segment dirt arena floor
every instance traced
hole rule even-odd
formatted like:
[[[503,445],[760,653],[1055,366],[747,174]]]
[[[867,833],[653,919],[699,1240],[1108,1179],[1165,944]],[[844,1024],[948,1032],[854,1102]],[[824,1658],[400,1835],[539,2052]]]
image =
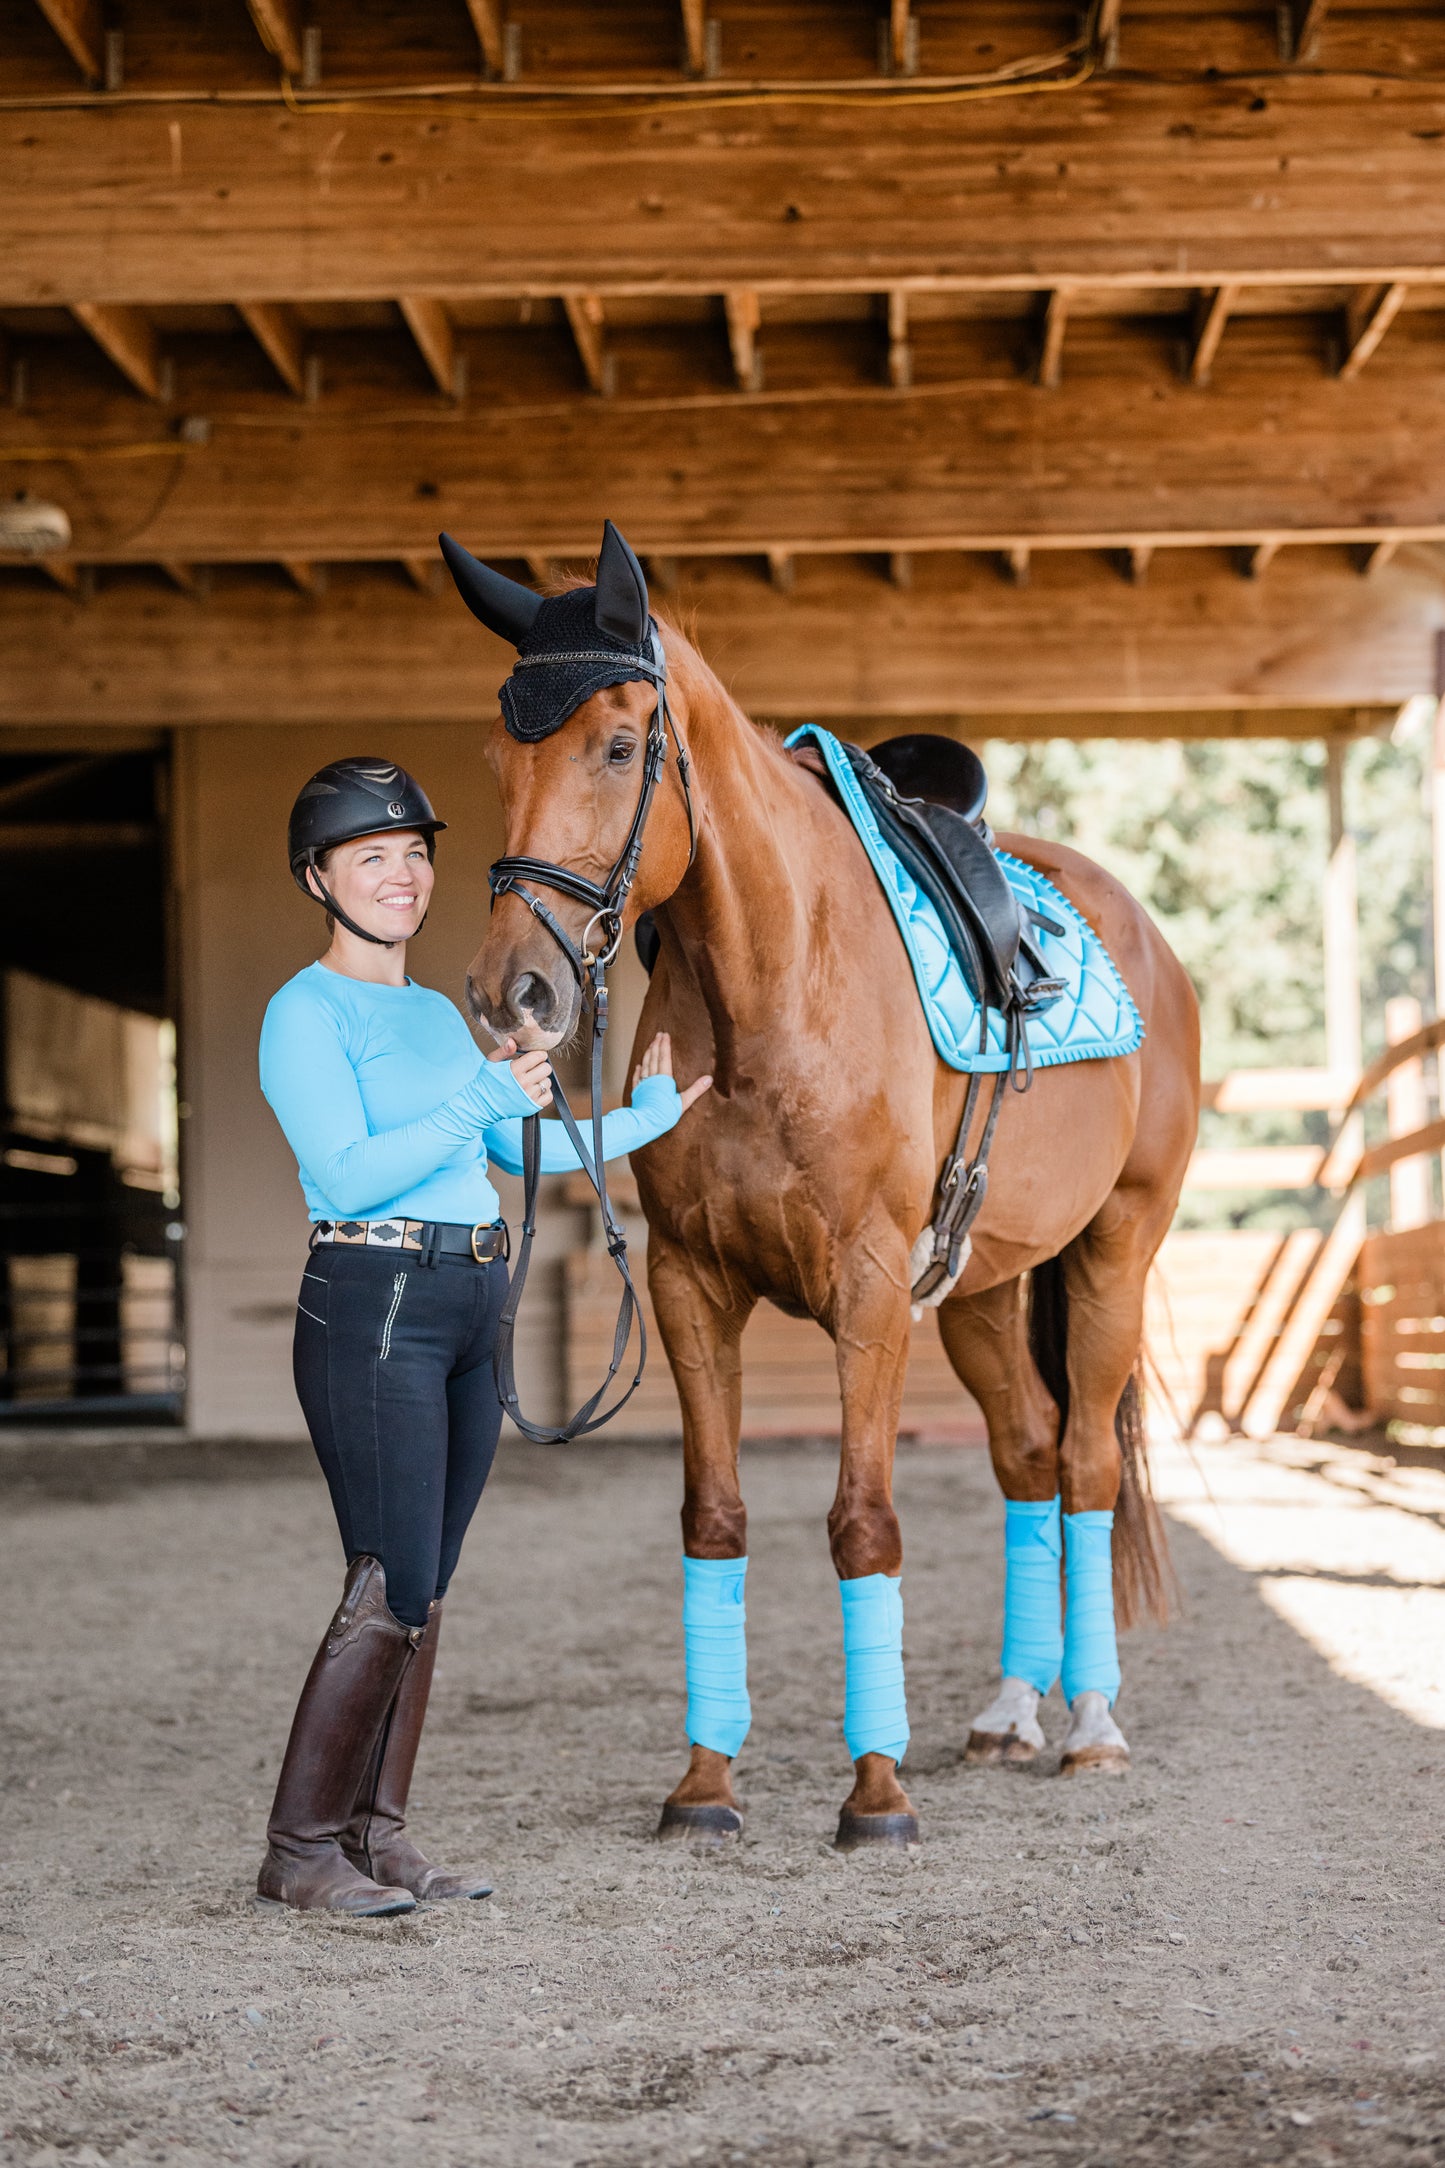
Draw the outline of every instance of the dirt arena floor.
[[[508,1449],[454,1591],[415,1802],[418,1830],[444,1858],[490,1865],[495,1897],[380,1924],[258,1914],[249,1905],[267,1799],[296,1691],[340,1577],[321,1486],[299,1453],[7,1447],[3,1468],[3,1887],[0,1917],[0,2159],[33,2167],[235,2162],[273,2168],[463,2168],[479,2164],[731,2164],[1044,2163],[1445,2162],[1445,1703],[1445,1476],[1352,1451],[1283,1443],[1166,1455],[1161,1471],[1189,1613],[1179,1626],[1128,1638],[1121,1714],[1137,1760],[1123,1782],[965,1769],[962,1740],[995,1671],[1003,1514],[982,1452],[912,1451],[899,1459],[913,1749],[906,1768],[927,1840],[916,1855],[838,1858],[828,1845],[849,1777],[841,1736],[841,1630],[823,1528],[833,1466],[824,1448],[760,1448],[748,1457],[753,1734],[740,1763],[749,1826],[740,1846],[702,1857],[652,1842],[657,1806],[683,1763],[676,1461],[660,1448]]]

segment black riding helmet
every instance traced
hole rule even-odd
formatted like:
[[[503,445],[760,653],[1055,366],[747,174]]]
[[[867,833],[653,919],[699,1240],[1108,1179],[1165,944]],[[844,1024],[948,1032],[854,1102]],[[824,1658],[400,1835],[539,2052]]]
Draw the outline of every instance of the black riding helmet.
[[[352,757],[324,766],[304,785],[293,806],[288,825],[288,857],[293,877],[304,894],[321,901],[331,914],[358,937],[384,947],[396,945],[357,926],[328,893],[316,864],[318,857],[334,847],[357,837],[390,831],[414,830],[425,835],[429,856],[434,857],[434,836],[445,828],[420,785],[399,765],[378,758]],[[315,876],[319,899],[307,879],[308,868]]]

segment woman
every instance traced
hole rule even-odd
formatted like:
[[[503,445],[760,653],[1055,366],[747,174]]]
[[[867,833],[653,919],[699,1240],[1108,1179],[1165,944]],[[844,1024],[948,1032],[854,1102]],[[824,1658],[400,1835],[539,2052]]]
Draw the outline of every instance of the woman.
[[[550,1103],[548,1056],[506,1042],[484,1061],[452,1002],[406,977],[407,941],[422,928],[433,889],[435,837],[445,825],[407,772],[384,760],[346,759],[324,768],[301,790],[287,839],[293,878],[327,910],[331,946],[271,999],[260,1038],[261,1085],[294,1152],[314,1231],[301,1285],[293,1351],[296,1388],[329,1489],[348,1565],[343,1597],[302,1690],[281,1772],[257,1892],[267,1903],[369,1916],[412,1909],[418,1899],[486,1896],[487,1882],[432,1866],[405,1833],[406,1803],[435,1661],[443,1599],[492,1462],[502,1416],[491,1364],[494,1334],[507,1287],[506,1236],[487,1160],[521,1171],[521,1120]],[[630,1152],[669,1129],[712,1080],[677,1093],[666,1035],[658,1035],[634,1075],[633,1106],[605,1117],[606,1156]],[[560,1172],[580,1164],[559,1122],[544,1127],[543,1169]]]

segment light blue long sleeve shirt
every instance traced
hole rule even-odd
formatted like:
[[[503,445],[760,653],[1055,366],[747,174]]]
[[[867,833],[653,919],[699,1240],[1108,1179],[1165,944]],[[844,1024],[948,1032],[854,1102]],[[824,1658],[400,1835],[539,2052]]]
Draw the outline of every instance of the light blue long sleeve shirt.
[[[487,1171],[489,1158],[510,1173],[522,1169],[522,1118],[536,1110],[506,1064],[483,1059],[455,1005],[439,993],[408,981],[399,987],[348,978],[317,962],[286,983],[268,1004],[260,1040],[260,1084],[294,1153],[311,1221],[400,1217],[466,1225],[498,1219],[501,1205]],[[611,1159],[638,1148],[673,1127],[682,1109],[673,1079],[653,1076],[636,1085],[632,1107],[609,1112],[604,1121],[605,1156]],[[548,1173],[574,1170],[581,1164],[559,1121],[542,1125],[542,1168]]]

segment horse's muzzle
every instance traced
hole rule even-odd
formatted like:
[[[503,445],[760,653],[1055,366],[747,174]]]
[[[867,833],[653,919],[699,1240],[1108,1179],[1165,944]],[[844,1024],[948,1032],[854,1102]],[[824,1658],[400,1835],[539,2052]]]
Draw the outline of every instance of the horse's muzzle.
[[[565,964],[556,974],[514,958],[506,959],[494,983],[480,956],[473,963],[466,982],[467,1004],[474,1018],[498,1039],[514,1038],[520,1051],[553,1048],[571,1035],[576,1025],[580,1004],[580,991]]]

